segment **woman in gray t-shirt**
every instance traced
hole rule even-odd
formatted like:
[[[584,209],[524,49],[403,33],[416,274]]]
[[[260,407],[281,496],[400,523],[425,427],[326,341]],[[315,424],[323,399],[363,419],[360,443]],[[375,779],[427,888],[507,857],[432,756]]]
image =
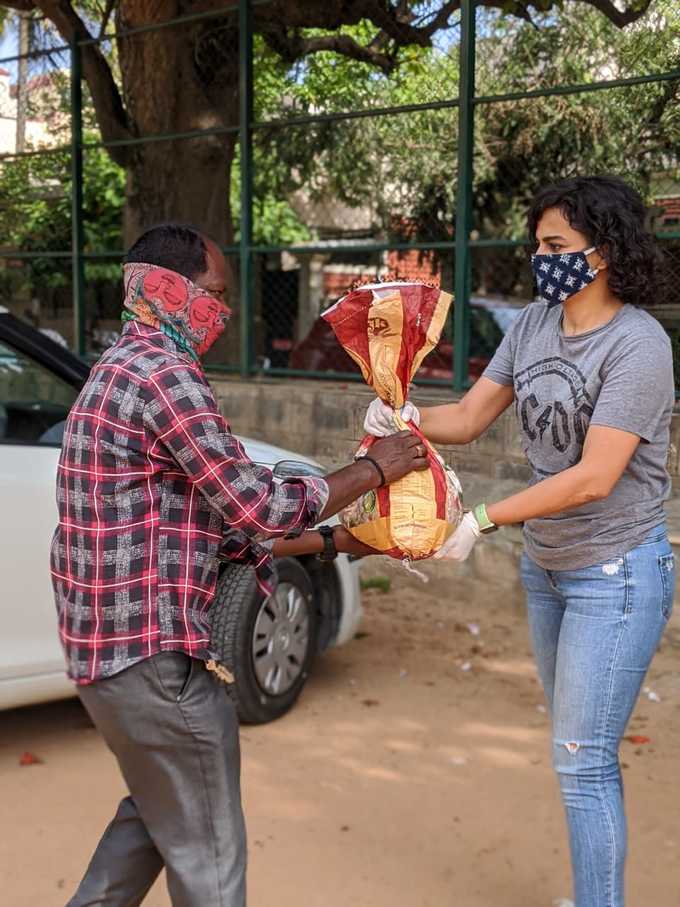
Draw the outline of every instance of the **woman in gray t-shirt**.
[[[435,443],[465,444],[477,438],[513,402],[533,475],[529,489],[493,504],[475,506],[437,556],[463,561],[481,536],[507,524],[524,523],[526,550],[521,563],[535,657],[552,716],[554,760],[568,819],[577,907],[624,907],[624,868],[627,837],[618,749],[644,678],[672,609],[675,575],[673,556],[666,532],[663,505],[671,487],[666,467],[674,392],[671,346],[659,323],[637,306],[656,301],[660,255],[644,226],[645,210],[639,195],[616,177],[567,179],[540,192],[529,213],[529,232],[537,248],[531,262],[542,301],[529,305],[515,321],[484,374],[461,402],[420,411],[408,403],[403,412]],[[378,400],[370,405],[364,427],[375,436],[393,432],[392,411]]]

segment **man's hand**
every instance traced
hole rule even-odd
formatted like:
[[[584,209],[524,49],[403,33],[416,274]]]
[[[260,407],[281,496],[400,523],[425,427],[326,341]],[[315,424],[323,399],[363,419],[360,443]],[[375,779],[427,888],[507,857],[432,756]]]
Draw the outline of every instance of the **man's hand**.
[[[481,536],[478,522],[472,512],[467,512],[457,529],[437,552],[433,555],[433,559],[446,559],[461,562],[465,561],[471,552],[476,542]]]
[[[346,553],[358,558],[373,555],[382,555],[383,553],[357,540],[344,526],[338,525],[333,527],[333,537],[336,548],[339,553]]]
[[[329,497],[325,507],[318,520],[322,521],[335,514],[344,507],[359,498],[362,494],[379,486],[383,476],[386,483],[394,482],[410,472],[427,468],[428,462],[424,443],[410,431],[402,431],[387,438],[379,439],[369,449],[367,455],[370,459],[359,457],[355,463],[329,475],[326,479],[329,491]],[[382,472],[382,477],[371,461],[375,461]]]
[[[367,455],[378,463],[385,477],[385,483],[389,484],[401,478],[413,470],[425,470],[428,466],[426,445],[414,434],[407,430],[377,440],[369,449]]]
[[[395,433],[399,430],[394,420],[395,410],[379,398],[375,398],[368,407],[364,423],[364,430],[375,437],[384,437]],[[400,416],[404,422],[412,421],[417,427],[420,423],[420,412],[414,404],[407,402],[401,409]]]

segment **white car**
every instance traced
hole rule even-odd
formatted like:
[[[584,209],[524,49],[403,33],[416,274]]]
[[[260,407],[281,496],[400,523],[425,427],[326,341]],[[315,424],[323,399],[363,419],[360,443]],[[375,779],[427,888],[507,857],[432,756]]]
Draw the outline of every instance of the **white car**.
[[[55,478],[64,420],[88,373],[88,366],[61,346],[0,308],[0,574],[2,585],[2,630],[0,634],[0,710],[74,695],[74,685],[66,678],[49,572],[49,544],[56,525]],[[289,710],[299,696],[315,654],[353,638],[362,616],[357,568],[344,554],[331,564],[323,564],[314,556],[278,560],[279,584],[275,595],[261,606],[255,602],[253,570],[243,566],[224,563],[212,609],[212,645],[232,668],[237,681],[229,687],[243,722],[260,723],[275,719]],[[241,439],[250,457],[280,477],[304,474],[324,474],[317,462],[259,441]]]

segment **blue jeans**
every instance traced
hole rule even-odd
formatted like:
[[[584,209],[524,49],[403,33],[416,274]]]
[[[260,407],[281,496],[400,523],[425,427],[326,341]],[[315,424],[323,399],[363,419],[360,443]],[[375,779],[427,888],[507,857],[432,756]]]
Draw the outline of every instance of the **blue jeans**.
[[[575,570],[549,571],[538,566],[525,553],[522,560],[522,578],[527,594],[530,631],[538,670],[552,716],[554,767],[557,773],[568,820],[576,907],[624,907],[624,869],[627,841],[622,782],[618,755],[619,745],[639,694],[646,673],[672,609],[675,579],[674,560],[664,524],[651,531],[643,544],[603,564]]]

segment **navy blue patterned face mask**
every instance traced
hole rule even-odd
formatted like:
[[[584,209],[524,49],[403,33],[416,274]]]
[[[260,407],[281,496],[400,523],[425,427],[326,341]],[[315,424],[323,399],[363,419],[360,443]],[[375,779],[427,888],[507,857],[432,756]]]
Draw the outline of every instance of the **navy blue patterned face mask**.
[[[588,286],[598,274],[598,270],[590,268],[586,256],[596,250],[594,246],[583,251],[574,252],[532,255],[531,263],[540,296],[547,304],[551,308],[564,302],[571,296]]]

